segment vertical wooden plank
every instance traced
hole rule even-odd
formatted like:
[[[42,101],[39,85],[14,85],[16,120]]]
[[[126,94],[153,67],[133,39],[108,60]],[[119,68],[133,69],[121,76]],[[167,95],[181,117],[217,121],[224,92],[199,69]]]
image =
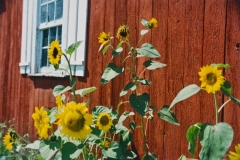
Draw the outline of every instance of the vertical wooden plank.
[[[153,17],[155,17],[158,21],[158,27],[151,30],[152,38],[152,42],[153,46],[157,49],[161,56],[161,58],[154,60],[168,65],[164,68],[158,69],[150,72],[150,80],[152,81],[152,85],[150,87],[150,91],[151,103],[152,105],[156,105],[157,109],[155,110],[154,111],[154,117],[153,119],[149,121],[149,133],[148,131],[149,136],[148,141],[153,153],[157,154],[157,159],[167,159],[164,155],[164,138],[165,132],[164,130],[165,122],[158,117],[157,112],[166,102],[165,102],[167,95],[165,94],[167,89],[166,86],[166,81],[167,67],[171,64],[167,64],[168,58],[167,60],[168,54],[167,36],[168,34],[168,0],[159,1],[157,0],[153,0],[152,18]],[[159,137],[157,138],[153,138],[154,135],[154,137]]]
[[[229,0],[227,4],[227,12],[226,33],[226,48],[225,59],[225,63],[228,63],[231,67],[232,68],[226,70],[225,74],[226,80],[227,80],[231,83],[232,87],[232,94],[238,98],[239,100],[240,96],[239,90],[240,88],[239,82],[240,74],[239,70],[240,68],[240,55],[239,57],[240,51],[240,19],[240,14],[239,10],[240,6],[240,1],[236,0]],[[234,146],[238,144],[240,141],[240,135],[238,134],[240,131],[240,119],[238,115],[240,114],[240,110],[238,106],[233,102],[229,102],[224,108],[224,121],[228,123],[233,127],[234,133],[234,137],[232,145],[230,149],[232,151],[234,150]],[[225,96],[224,101],[228,100],[227,96],[226,98]]]
[[[100,33],[100,32],[104,30],[104,26],[105,12],[104,14],[105,8],[105,3],[107,2],[100,0],[96,0],[94,1],[90,1],[90,11],[89,26],[88,50],[87,61],[87,75],[89,75],[89,82],[90,86],[94,86],[98,89],[92,93],[91,106],[101,105],[102,103],[102,97],[104,98],[108,98],[109,97],[105,95],[106,94],[102,95],[102,89],[100,86],[100,78],[103,72],[102,55],[102,54],[97,52],[99,48],[98,40],[97,38]]]
[[[203,48],[202,50],[203,42],[203,31],[204,9],[204,0],[197,1],[185,1],[185,16],[183,20],[185,21],[184,34],[184,45],[183,64],[184,69],[183,78],[183,83],[184,87],[191,84],[195,84],[200,85],[198,73],[202,64],[202,56]],[[181,134],[179,135],[181,138],[181,153],[185,155],[190,158],[192,156],[188,152],[188,143],[186,137],[186,132],[189,127],[201,121],[201,116],[200,110],[201,112],[200,93],[191,97],[183,101],[181,110],[180,120],[181,120],[180,124],[180,128]],[[195,153],[196,157],[198,157],[198,153]]]
[[[112,45],[116,40],[115,32],[116,34],[115,22],[115,2],[116,4],[115,0],[110,0],[112,1],[106,1],[105,8],[104,23],[104,27],[103,31],[110,34],[111,37],[115,37],[111,40]],[[113,81],[111,81],[106,84],[101,86],[102,91],[102,95],[108,95],[107,97],[103,96],[102,97],[102,105],[109,107],[112,106],[116,109],[116,105],[113,105],[112,103],[114,88],[116,88],[116,84],[113,84]],[[102,74],[103,72],[108,64],[108,63],[112,62],[111,58],[112,58],[111,52],[112,50],[110,47],[109,50],[105,55],[102,55],[102,51],[101,51],[97,53],[97,49],[95,52],[101,56],[102,56],[103,60],[102,69]],[[101,78],[102,77],[98,77],[98,84]],[[102,44],[98,44],[99,47]],[[96,40],[98,40],[97,38],[96,36]],[[117,76],[116,78],[118,78]],[[99,33],[100,35],[100,32]]]
[[[183,77],[183,66],[184,58],[183,56],[185,51],[184,48],[184,32],[185,24],[184,19],[185,9],[184,4],[185,6],[185,1],[181,0],[169,0],[168,11],[169,15],[168,16],[168,27],[167,31],[168,37],[168,54],[165,58],[167,59],[166,64],[169,64],[166,68],[166,92],[165,90],[166,98],[166,104],[170,104],[173,99],[177,94],[184,86],[182,81]],[[164,151],[164,158],[178,159],[181,154],[181,149],[173,150],[173,146],[180,148],[182,139],[179,127],[165,122]],[[177,103],[173,109],[172,109],[176,116],[179,117],[181,116],[182,107],[182,103]],[[181,118],[179,121],[181,122]]]
[[[204,28],[203,57],[203,61],[202,65],[204,66],[209,65],[213,63],[223,63],[224,61],[224,54],[225,50],[224,46],[225,40],[225,29],[226,7],[226,0],[219,1],[217,0],[214,0],[210,1],[205,1],[205,7],[204,24]],[[213,94],[207,94],[206,92],[202,92],[201,97],[205,101],[201,101],[201,118],[202,122],[208,122],[213,124],[217,123],[215,121],[215,108]],[[218,103],[220,106],[222,98],[221,94],[218,94]],[[221,121],[223,117],[219,116],[219,121]]]

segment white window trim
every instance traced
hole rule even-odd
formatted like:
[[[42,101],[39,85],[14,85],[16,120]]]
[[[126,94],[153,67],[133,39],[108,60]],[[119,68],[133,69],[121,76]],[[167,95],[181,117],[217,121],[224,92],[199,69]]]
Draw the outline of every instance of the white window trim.
[[[88,0],[63,0],[63,14],[62,37],[62,44],[61,44],[63,52],[65,52],[68,46],[78,41],[82,41],[81,45],[78,48],[73,54],[70,61],[71,66],[72,70],[72,74],[76,76],[84,76],[85,72],[86,45],[87,22],[88,8]],[[23,8],[22,31],[21,59],[19,65],[21,74],[27,74],[30,76],[42,76],[61,77],[68,76],[67,72],[61,71],[53,71],[54,69],[50,67],[48,72],[44,73],[40,73],[39,64],[41,56],[40,53],[41,46],[39,46],[41,38],[39,38],[39,29],[43,29],[45,25],[38,25],[38,4],[39,0],[23,0]],[[62,56],[62,63],[66,63],[66,62]],[[56,23],[60,23],[56,19]],[[84,26],[82,22],[86,22]]]

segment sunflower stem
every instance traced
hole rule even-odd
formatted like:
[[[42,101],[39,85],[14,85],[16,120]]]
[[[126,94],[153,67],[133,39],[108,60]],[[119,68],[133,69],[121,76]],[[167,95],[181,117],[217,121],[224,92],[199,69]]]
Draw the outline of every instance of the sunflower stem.
[[[147,153],[146,139],[146,137],[144,125],[144,120],[143,116],[141,116],[141,120],[142,134],[144,142],[143,141],[144,148],[143,146],[144,155],[148,154]]]
[[[214,100],[215,104],[216,116],[216,125],[218,122],[218,105],[217,101],[216,92],[214,92]]]
[[[227,103],[231,101],[231,99],[229,99],[219,108],[218,112],[218,114],[221,110]]]
[[[70,56],[69,60],[65,54],[63,54],[68,64],[68,65],[70,72],[69,74],[70,78],[70,85],[73,79],[72,76],[72,71],[70,63],[70,61],[69,61],[71,57]],[[77,101],[74,85],[71,90],[73,92],[74,98],[74,100],[77,104]]]
[[[86,145],[84,145],[83,150],[83,155],[84,159],[86,159],[87,160],[88,158],[86,151]]]

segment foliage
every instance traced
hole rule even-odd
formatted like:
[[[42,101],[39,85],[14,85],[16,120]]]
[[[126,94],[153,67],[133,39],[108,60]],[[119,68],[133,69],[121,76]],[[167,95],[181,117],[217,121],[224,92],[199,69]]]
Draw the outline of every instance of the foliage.
[[[198,157],[202,160],[214,160],[223,158],[230,146],[232,142],[233,138],[233,131],[232,127],[228,124],[224,122],[219,122],[218,118],[218,114],[227,103],[232,100],[234,102],[239,105],[239,100],[233,96],[231,92],[232,90],[230,82],[225,79],[222,75],[222,70],[219,68],[223,68],[227,69],[231,67],[227,64],[212,64],[212,65],[201,68],[201,71],[199,73],[201,83],[202,81],[201,87],[197,86],[196,84],[192,84],[185,87],[179,92],[170,105],[171,106],[164,105],[162,109],[157,112],[160,118],[170,123],[175,125],[179,125],[178,121],[174,113],[171,109],[175,104],[192,96],[202,90],[206,91],[208,93],[213,94],[215,104],[214,104],[216,115],[216,124],[202,123],[200,122],[189,127],[186,133],[186,138],[189,143],[188,148],[189,152],[194,158],[197,147],[197,143],[198,139],[200,140],[201,150]],[[218,105],[216,95],[217,92],[222,92],[222,94],[230,98],[220,107]],[[179,159],[187,159],[183,154]]]
[[[136,158],[137,155],[132,151],[130,146],[134,138],[133,130],[137,129],[141,129],[143,146],[142,146],[144,154],[142,160],[157,159],[157,155],[151,152],[146,140],[147,127],[148,121],[152,119],[155,106],[150,106],[150,95],[147,93],[141,93],[139,88],[143,85],[149,85],[153,84],[142,75],[146,70],[150,71],[165,67],[166,65],[150,58],[161,58],[159,53],[151,43],[144,43],[139,47],[142,39],[149,31],[157,26],[157,20],[153,17],[150,21],[142,20],[142,24],[145,29],[140,32],[141,37],[138,43],[133,47],[129,40],[130,34],[130,28],[126,25],[120,26],[117,31],[117,37],[119,40],[117,47],[113,46],[111,41],[114,37],[110,37],[110,33],[101,32],[98,38],[101,45],[99,49],[104,55],[111,50],[112,59],[119,58],[122,63],[117,65],[113,61],[106,65],[106,69],[104,70],[100,80],[100,85],[106,85],[113,79],[125,72],[130,74],[132,80],[125,85],[119,96],[122,97],[131,92],[127,101],[120,101],[116,107],[98,106],[93,107],[92,111],[89,110],[90,100],[86,102],[81,102],[83,96],[97,90],[95,86],[76,90],[75,86],[77,79],[72,74],[70,61],[71,57],[75,51],[80,45],[81,41],[75,43],[70,45],[64,54],[57,40],[53,41],[49,46],[48,55],[51,64],[58,70],[65,70],[69,75],[69,86],[57,85],[53,90],[53,94],[56,99],[57,106],[48,109],[45,107],[36,107],[32,117],[39,136],[39,139],[31,143],[18,135],[13,129],[7,128],[12,131],[5,134],[3,141],[7,143],[1,146],[1,158],[14,155],[16,159],[32,159],[32,157],[39,159],[52,159],[56,160],[65,159],[83,159],[87,160],[112,159],[124,160]],[[138,66],[136,60],[146,56],[147,60],[143,64],[144,70],[139,73],[137,72]],[[127,109],[121,113],[120,108],[123,103],[130,105],[134,111],[130,113]],[[65,92],[70,92],[73,96],[73,101],[67,102]],[[67,62],[68,66],[60,64],[60,58],[65,58]],[[140,119],[134,121],[132,117],[139,113]],[[126,48],[128,55],[124,57],[124,49]],[[19,157],[23,151],[29,153]],[[16,138],[12,136],[13,131]]]

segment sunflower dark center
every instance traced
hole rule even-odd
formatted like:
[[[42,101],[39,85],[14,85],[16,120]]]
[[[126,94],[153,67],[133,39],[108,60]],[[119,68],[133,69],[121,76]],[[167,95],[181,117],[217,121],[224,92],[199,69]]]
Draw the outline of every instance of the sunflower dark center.
[[[122,29],[120,32],[120,36],[123,37],[127,37],[127,33],[128,35],[127,30],[126,28]]]
[[[108,41],[109,39],[109,37],[107,36],[103,38],[105,40],[103,41]]]
[[[208,73],[206,76],[207,80],[207,83],[211,85],[215,84],[217,80],[217,79],[216,75],[212,73]]]
[[[58,52],[57,48],[54,47],[53,52],[53,57],[56,58],[58,54]]]
[[[82,116],[83,115],[79,115],[79,117],[77,119],[73,118],[71,118],[67,120],[67,124],[66,125],[68,129],[73,131],[77,131],[81,130],[84,126],[85,120]]]
[[[100,120],[100,122],[102,125],[106,125],[109,124],[109,120],[108,116],[104,115],[106,116],[102,116]]]

